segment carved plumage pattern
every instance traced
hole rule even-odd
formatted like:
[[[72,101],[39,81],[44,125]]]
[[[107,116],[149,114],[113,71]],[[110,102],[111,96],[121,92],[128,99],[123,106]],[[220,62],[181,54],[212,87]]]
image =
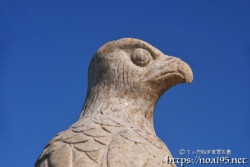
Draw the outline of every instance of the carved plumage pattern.
[[[166,167],[166,157],[171,155],[164,143],[163,143],[150,131],[146,132],[129,125],[129,127],[121,120],[109,118],[105,116],[98,116],[94,117],[90,117],[86,119],[81,119],[74,124],[67,130],[56,135],[45,148],[43,152],[38,159],[35,166],[38,167],[101,167],[107,167],[128,166],[132,164],[136,167],[151,167],[158,163],[157,167]],[[139,154],[141,158],[137,158]],[[160,158],[159,155],[163,155]]]

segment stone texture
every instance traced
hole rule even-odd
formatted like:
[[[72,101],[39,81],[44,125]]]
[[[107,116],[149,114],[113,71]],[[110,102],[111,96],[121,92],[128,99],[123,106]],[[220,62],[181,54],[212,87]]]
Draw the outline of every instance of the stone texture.
[[[163,93],[176,84],[185,82],[191,83],[193,79],[193,75],[191,69],[186,63],[175,57],[165,55],[160,51],[149,44],[141,40],[129,38],[125,38],[116,41],[112,41],[104,45],[96,52],[91,61],[89,66],[88,81],[88,90],[85,103],[82,110],[79,120],[65,131],[58,134],[49,142],[35,164],[36,167],[164,167],[175,166],[175,164],[167,164],[166,159],[167,156],[173,157],[168,148],[155,134],[153,123],[153,112],[158,99]]]

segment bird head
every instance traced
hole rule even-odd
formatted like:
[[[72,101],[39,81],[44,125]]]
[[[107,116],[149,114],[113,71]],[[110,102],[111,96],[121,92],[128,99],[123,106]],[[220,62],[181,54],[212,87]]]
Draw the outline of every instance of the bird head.
[[[100,48],[93,57],[90,64],[89,69],[89,91],[98,84],[103,82],[109,85],[114,85],[123,89],[138,92],[143,92],[149,95],[153,95],[159,97],[166,91],[170,88],[177,84],[186,82],[191,83],[193,79],[193,74],[191,68],[183,61],[178,58],[170,56],[165,55],[160,51],[154,47],[147,43],[143,41],[138,39],[128,38],[125,38],[107,43]],[[132,93],[128,91],[127,93]]]

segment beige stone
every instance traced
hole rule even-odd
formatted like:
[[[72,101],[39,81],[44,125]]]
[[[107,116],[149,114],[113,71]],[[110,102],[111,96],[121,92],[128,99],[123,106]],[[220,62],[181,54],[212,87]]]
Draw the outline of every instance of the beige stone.
[[[185,82],[191,83],[193,79],[193,75],[189,66],[178,58],[165,55],[160,51],[149,44],[141,40],[129,38],[125,38],[119,40],[110,42],[104,45],[96,52],[91,61],[89,66],[88,81],[88,90],[85,102],[79,120],[65,131],[58,134],[49,142],[36,162],[36,167],[166,167],[175,166],[175,164],[167,164],[166,157],[173,157],[167,147],[155,134],[153,123],[153,114],[155,106],[158,100],[163,93],[176,84]]]

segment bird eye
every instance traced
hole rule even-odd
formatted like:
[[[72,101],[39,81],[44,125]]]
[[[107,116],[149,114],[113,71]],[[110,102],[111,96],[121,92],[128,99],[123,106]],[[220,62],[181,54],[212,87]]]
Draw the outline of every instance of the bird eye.
[[[133,63],[139,66],[144,67],[149,64],[152,59],[152,58],[149,52],[145,50],[140,48],[141,49],[136,49],[133,53],[131,57],[131,59]]]

